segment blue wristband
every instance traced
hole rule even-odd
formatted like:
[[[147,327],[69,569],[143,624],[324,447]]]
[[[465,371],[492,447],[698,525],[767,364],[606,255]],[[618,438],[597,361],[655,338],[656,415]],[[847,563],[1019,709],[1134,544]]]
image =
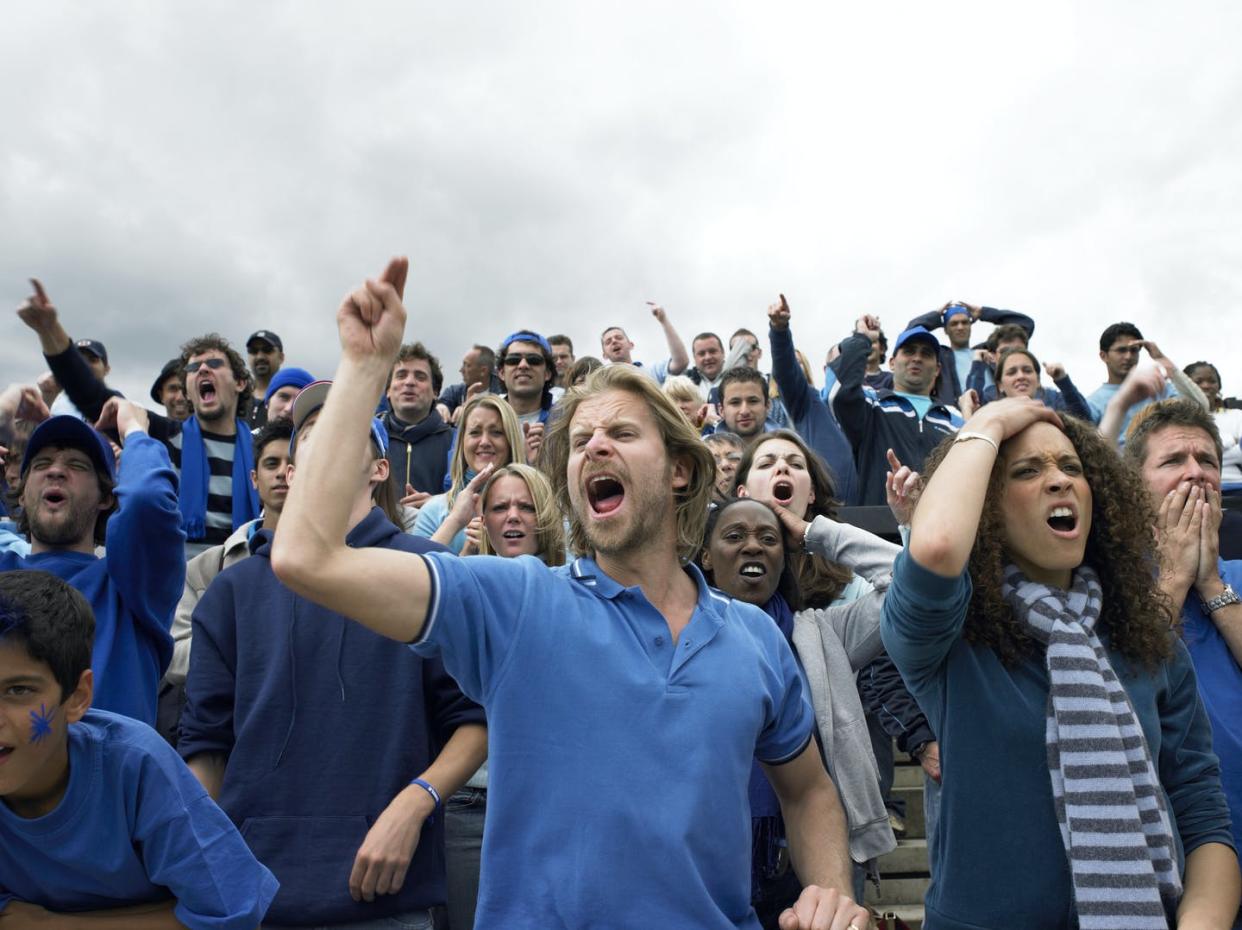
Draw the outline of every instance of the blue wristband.
[[[416,778],[410,781],[410,785],[417,785],[425,790],[432,798],[434,802],[434,808],[432,813],[428,818],[429,822],[434,819],[435,814],[442,808],[442,799],[435,787],[425,780],[421,778]]]

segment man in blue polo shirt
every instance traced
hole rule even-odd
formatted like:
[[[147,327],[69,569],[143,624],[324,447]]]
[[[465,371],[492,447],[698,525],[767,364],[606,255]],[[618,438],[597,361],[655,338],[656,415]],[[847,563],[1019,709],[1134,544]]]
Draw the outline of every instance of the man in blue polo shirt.
[[[682,567],[701,540],[715,470],[710,453],[654,382],[626,365],[596,371],[584,391],[569,394],[549,431],[545,453],[558,500],[570,516],[574,548],[592,554],[554,571],[527,557],[510,560],[402,553],[346,547],[345,462],[312,450],[295,481],[272,553],[274,571],[294,590],[393,638],[411,642],[419,654],[440,656],[465,693],[486,705],[489,722],[489,797],[476,930],[563,926],[759,928],[749,903],[750,839],[747,787],[752,759],[761,759],[782,803],[794,866],[807,887],[794,908],[781,915],[783,928],[869,926],[867,911],[844,895],[851,883],[843,814],[812,737],[813,719],[792,653],[767,616],[709,590],[694,567]],[[334,388],[318,424],[321,449],[352,450],[401,340],[406,314],[400,298],[408,262],[397,258],[380,277],[347,296],[338,314],[343,354]]]

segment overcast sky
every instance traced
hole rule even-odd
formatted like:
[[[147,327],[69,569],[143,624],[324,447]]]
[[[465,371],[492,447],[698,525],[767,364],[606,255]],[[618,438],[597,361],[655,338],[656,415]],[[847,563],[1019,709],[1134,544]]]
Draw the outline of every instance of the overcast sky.
[[[257,327],[281,334],[290,361],[327,376],[336,362],[334,311],[342,295],[397,253],[411,257],[408,337],[422,339],[442,360],[450,381],[471,342],[493,343],[518,326],[571,334],[580,354],[599,354],[598,332],[614,321],[628,327],[640,359],[666,354],[644,301],[662,302],[687,341],[699,330],[766,329],[766,306],[778,291],[789,296],[796,342],[817,364],[862,311],[879,314],[891,339],[910,317],[955,298],[1023,311],[1038,321],[1033,348],[1043,360],[1062,360],[1085,392],[1103,380],[1095,344],[1105,324],[1128,318],[1180,365],[1205,356],[1222,368],[1227,393],[1242,392],[1242,5],[1133,3],[949,4],[539,3],[516,4],[32,4],[6,9],[0,44],[0,296],[15,309],[31,276],[41,277],[72,335],[106,342],[116,387],[138,398],[184,338],[215,329],[239,343]],[[33,379],[42,369],[34,338],[7,308],[0,319],[0,381]]]

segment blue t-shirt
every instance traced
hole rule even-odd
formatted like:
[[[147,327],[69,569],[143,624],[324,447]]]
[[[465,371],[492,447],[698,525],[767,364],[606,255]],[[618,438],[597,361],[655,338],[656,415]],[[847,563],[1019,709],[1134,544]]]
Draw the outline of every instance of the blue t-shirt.
[[[1242,849],[1242,670],[1217,626],[1203,610],[1200,599],[1192,592],[1187,598],[1182,611],[1182,635],[1198,676],[1199,692],[1212,727],[1212,748],[1220,760],[1222,785],[1231,813],[1233,835],[1237,849]],[[1242,591],[1242,561],[1219,561],[1221,578],[1236,589]]]
[[[927,395],[918,395],[895,391],[894,393],[910,402],[914,408],[919,419],[922,420],[933,404],[933,399]]]
[[[0,907],[15,899],[66,912],[106,909],[176,899],[175,918],[193,930],[251,930],[259,924],[278,888],[275,877],[255,859],[227,816],[215,804],[173,750],[152,728],[123,716],[93,709],[68,729],[70,778],[63,799],[52,812],[34,819],[21,818],[0,802]]]
[[[799,756],[811,739],[814,720],[791,648],[766,613],[709,589],[695,566],[686,568],[698,587],[697,609],[675,643],[664,618],[637,587],[623,588],[587,558],[554,570],[530,556],[457,558],[433,553],[425,556],[433,587],[423,637],[412,647],[423,656],[439,655],[466,695],[486,706],[489,728],[489,795],[476,930],[623,925],[638,927],[759,930],[750,902],[750,816],[747,789],[753,758],[777,765]]]
[[[974,350],[968,347],[963,349],[951,349],[954,357],[956,371],[958,376],[958,384],[964,392],[973,361]]]
[[[1114,384],[1107,383],[1101,385],[1086,398],[1092,410],[1094,421],[1099,423],[1105,412],[1109,403],[1120,388],[1120,384]],[[1154,402],[1179,396],[1172,383],[1167,383],[1159,396],[1145,399],[1131,406],[1128,410],[1121,426],[1118,441],[1118,446],[1124,446],[1126,433],[1133,416],[1147,406]]]

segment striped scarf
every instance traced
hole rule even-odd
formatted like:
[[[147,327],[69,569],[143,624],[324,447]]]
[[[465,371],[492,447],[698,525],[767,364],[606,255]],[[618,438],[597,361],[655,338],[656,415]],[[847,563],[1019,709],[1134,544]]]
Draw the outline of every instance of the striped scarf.
[[[1068,593],[1027,579],[1014,565],[1006,566],[1002,591],[1014,614],[1046,648],[1046,662],[1050,683],[1046,731],[1048,761],[1057,817],[1070,866],[1079,925],[1084,930],[1168,930],[1167,914],[1172,912],[1182,892],[1169,819],[1150,753],[1132,706],[1095,631],[1102,604],[1101,589],[1095,572],[1085,565],[1076,570]]]

